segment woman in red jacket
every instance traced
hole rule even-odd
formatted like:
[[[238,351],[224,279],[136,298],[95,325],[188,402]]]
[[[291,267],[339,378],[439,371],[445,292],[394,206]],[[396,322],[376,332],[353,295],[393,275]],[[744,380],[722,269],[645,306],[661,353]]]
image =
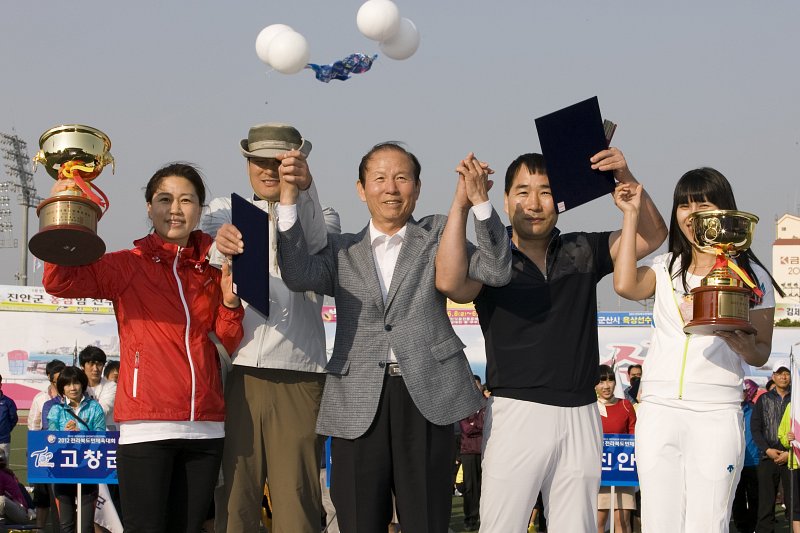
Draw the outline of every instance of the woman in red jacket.
[[[634,434],[636,419],[635,409],[628,400],[616,398],[614,394],[616,386],[616,376],[614,371],[609,365],[599,365],[600,379],[595,388],[598,399],[598,408],[600,412],[603,434]],[[634,487],[616,487],[614,500],[615,516],[615,532],[622,533],[631,533],[630,511],[636,509]],[[601,487],[598,499],[598,533],[604,533],[611,505],[610,487]]]
[[[244,313],[238,298],[233,294],[228,267],[221,272],[208,264],[207,255],[213,239],[196,228],[206,196],[201,174],[191,165],[175,163],[158,170],[146,185],[145,200],[154,232],[134,242],[134,248],[106,254],[93,264],[71,268],[46,263],[43,282],[48,293],[62,297],[89,297],[113,301],[120,338],[120,370],[115,408],[120,434],[117,462],[125,532],[199,531],[208,509],[218,474],[224,438],[224,404],[217,350],[209,335],[214,333],[228,352],[232,354],[243,336],[241,321]],[[53,188],[53,194],[72,185],[71,180],[59,180]]]

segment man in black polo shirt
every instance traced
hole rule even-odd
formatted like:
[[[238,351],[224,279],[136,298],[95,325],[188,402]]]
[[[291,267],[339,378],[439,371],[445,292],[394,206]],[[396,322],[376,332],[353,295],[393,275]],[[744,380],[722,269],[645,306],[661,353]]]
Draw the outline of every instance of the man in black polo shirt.
[[[612,270],[620,232],[561,234],[555,227],[558,218],[541,154],[524,154],[510,164],[505,177],[505,210],[511,221],[510,231],[513,251],[511,283],[501,288],[485,287],[466,276],[465,226],[467,215],[451,210],[436,259],[437,288],[458,303],[474,300],[486,343],[488,385],[492,395],[486,410],[481,508],[481,531],[502,533],[524,531],[539,490],[543,495],[549,527],[554,531],[587,532],[596,530],[596,502],[600,478],[602,429],[595,402],[599,360],[597,329],[596,283]],[[666,238],[667,230],[663,220],[648,195],[642,191],[642,215],[637,233],[637,258],[642,258],[655,250]],[[619,183],[636,184],[622,153],[614,147],[596,154],[587,164],[598,170],[612,170]]]

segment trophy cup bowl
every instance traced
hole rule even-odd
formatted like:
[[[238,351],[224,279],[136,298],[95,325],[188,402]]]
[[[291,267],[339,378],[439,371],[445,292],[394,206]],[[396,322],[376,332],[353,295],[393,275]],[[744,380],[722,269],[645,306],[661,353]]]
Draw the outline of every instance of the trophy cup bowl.
[[[740,330],[750,334],[756,332],[749,320],[749,303],[752,292],[744,283],[726,264],[729,260],[750,247],[758,217],[749,213],[733,210],[713,210],[693,213],[690,217],[694,239],[693,245],[700,251],[726,258],[725,266],[716,266],[701,282],[700,286],[692,289],[693,305],[693,318],[684,328],[684,332],[696,334],[712,334],[717,331],[729,331]]]
[[[732,258],[741,251],[749,249],[751,245],[755,227],[759,219],[756,215],[744,212],[732,210],[712,210],[693,213],[690,218],[695,240],[695,247],[704,252],[718,255],[722,253]]]
[[[64,178],[64,170],[75,166],[82,170],[72,170],[84,184],[83,188],[74,187],[60,192],[41,202],[37,208],[40,223],[39,232],[29,241],[29,249],[33,255],[44,261],[64,266],[84,265],[96,261],[105,253],[105,243],[96,235],[97,223],[103,213],[97,197],[86,186],[99,175],[107,163],[115,164],[110,152],[111,142],[107,135],[97,129],[83,125],[62,125],[50,129],[41,136],[39,142],[40,150],[34,158],[34,170],[37,163],[41,163],[49,175],[57,180]]]

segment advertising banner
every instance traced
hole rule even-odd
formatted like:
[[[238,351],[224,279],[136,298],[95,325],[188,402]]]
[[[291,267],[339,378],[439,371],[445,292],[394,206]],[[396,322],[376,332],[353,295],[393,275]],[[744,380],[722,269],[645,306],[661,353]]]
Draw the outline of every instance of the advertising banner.
[[[28,431],[28,470],[27,475],[29,483],[96,483],[117,484],[116,455],[119,432],[108,432],[48,431]]]
[[[636,464],[634,444],[634,435],[624,434],[603,434],[603,448],[601,472],[601,486],[639,486]]]

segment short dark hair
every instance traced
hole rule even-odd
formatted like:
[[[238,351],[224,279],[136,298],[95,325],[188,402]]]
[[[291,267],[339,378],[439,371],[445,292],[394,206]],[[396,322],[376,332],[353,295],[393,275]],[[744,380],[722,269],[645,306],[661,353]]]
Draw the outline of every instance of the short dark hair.
[[[389,141],[377,144],[370,149],[363,157],[359,165],[359,180],[363,187],[366,179],[366,167],[373,155],[380,151],[389,150],[393,150],[405,154],[409,159],[413,167],[413,171],[416,182],[420,183],[421,167],[420,162],[414,154],[409,151],[398,141]]]
[[[105,378],[108,378],[111,372],[115,370],[119,371],[120,367],[120,362],[118,361],[114,361],[112,360],[107,363],[104,370],[103,374]]]
[[[64,362],[58,359],[54,359],[47,363],[45,369],[48,378],[52,383],[54,375],[62,371],[66,366]]]
[[[505,192],[507,195],[510,190],[516,175],[520,168],[524,165],[527,170],[532,174],[541,174],[546,175],[546,169],[544,159],[542,155],[537,153],[527,153],[519,156],[511,163],[507,169],[505,177]]]
[[[99,362],[105,364],[107,361],[107,357],[105,353],[101,348],[91,345],[87,345],[79,354],[78,362],[81,368],[90,362]]]
[[[632,369],[636,369],[637,368],[640,370],[642,370],[642,365],[638,364],[631,364],[633,365],[629,365],[627,369],[627,374],[630,375]]]
[[[145,189],[145,198],[147,203],[151,203],[156,190],[163,180],[168,177],[175,176],[184,178],[192,184],[201,206],[205,205],[206,191],[205,184],[201,174],[197,168],[191,164],[183,162],[175,162],[166,165],[155,172],[148,182]]]
[[[56,386],[58,394],[62,396],[64,395],[64,389],[67,384],[80,383],[85,394],[88,387],[88,378],[82,369],[74,366],[66,366],[61,372],[57,381]]]
[[[598,382],[601,381],[606,381],[608,380],[616,382],[616,376],[614,371],[611,366],[607,365],[599,365],[599,378]]]

